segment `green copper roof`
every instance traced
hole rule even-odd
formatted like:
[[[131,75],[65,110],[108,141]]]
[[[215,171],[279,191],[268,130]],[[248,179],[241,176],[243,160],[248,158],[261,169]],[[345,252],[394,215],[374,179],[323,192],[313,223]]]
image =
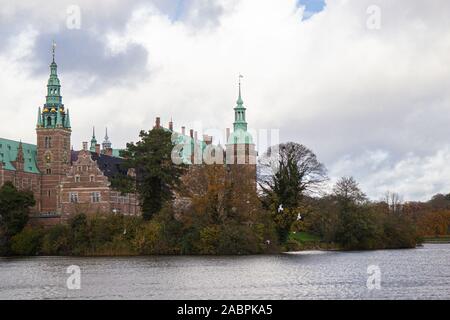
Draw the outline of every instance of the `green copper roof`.
[[[12,162],[17,159],[18,151],[20,142],[6,139],[0,138],[0,161],[4,163],[4,168],[8,170],[16,170]],[[37,165],[36,157],[37,157],[36,145],[22,143],[23,154],[24,160],[24,170],[25,172],[38,174],[39,172]]]
[[[37,125],[38,128],[63,128],[70,129],[70,121],[68,113],[65,112],[64,106],[62,102],[61,89],[60,81],[57,74],[57,65],[54,59],[55,51],[54,53],[55,45],[53,47],[53,60],[50,66],[50,74],[47,85],[47,89],[46,102],[41,113],[40,107],[38,116]]]
[[[234,129],[234,131],[242,130],[247,131],[246,113],[246,109],[243,102],[241,95],[241,85],[239,81],[239,94],[236,107],[234,108],[235,114],[235,121],[233,125]]]
[[[115,157],[119,157],[119,158],[121,157],[120,154],[121,149],[113,149],[112,152],[112,156]]]
[[[67,128],[71,128],[70,120],[69,109],[67,109],[67,112],[65,118],[65,123],[64,127]]]
[[[47,87],[46,106],[51,107],[58,107],[62,105],[62,97],[60,92],[61,88],[60,81],[57,74],[57,64],[53,61],[50,65],[50,76],[48,82]]]
[[[245,108],[241,93],[241,84],[239,80],[239,90],[238,99],[236,103],[236,107],[234,108],[235,114],[235,121],[233,124],[234,131],[233,132],[228,139],[227,144],[253,144],[253,139],[251,135],[247,130],[246,113],[246,108]]]
[[[228,144],[253,144],[253,139],[251,134],[247,131],[241,130],[243,129],[238,129],[230,134],[228,141]]]

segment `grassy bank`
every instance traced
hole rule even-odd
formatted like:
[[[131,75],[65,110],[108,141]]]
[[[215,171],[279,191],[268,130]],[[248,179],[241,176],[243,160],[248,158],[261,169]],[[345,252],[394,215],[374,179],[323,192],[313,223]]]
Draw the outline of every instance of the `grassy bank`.
[[[424,237],[423,239],[423,243],[450,243],[450,235],[444,235],[442,236],[432,236]]]
[[[293,251],[316,250],[339,250],[341,249],[339,245],[334,243],[328,243],[324,241],[318,236],[310,233],[304,232],[291,232],[286,246],[286,251]]]

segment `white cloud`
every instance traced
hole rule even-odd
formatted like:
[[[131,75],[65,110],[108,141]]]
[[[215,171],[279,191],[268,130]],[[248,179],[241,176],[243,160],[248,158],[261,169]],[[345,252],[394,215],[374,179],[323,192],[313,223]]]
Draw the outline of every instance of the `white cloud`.
[[[101,35],[113,55],[122,52],[131,44],[140,44],[148,50],[148,63],[139,67],[148,70],[150,76],[125,86],[113,85],[97,94],[77,95],[73,87],[94,83],[88,76],[74,73],[64,73],[64,66],[60,66],[65,105],[71,109],[74,142],[77,146],[89,137],[91,125],[111,127],[109,132],[116,146],[135,139],[139,130],[151,128],[155,116],[159,115],[166,123],[172,115],[177,127],[201,120],[204,126],[223,128],[231,126],[236,95],[237,74],[244,74],[243,92],[248,111],[249,126],[256,128],[281,128],[281,139],[300,141],[312,148],[336,176],[343,173],[358,177],[366,192],[375,197],[386,189],[395,190],[413,198],[422,198],[439,191],[450,191],[449,178],[444,160],[449,137],[450,74],[447,69],[450,64],[450,24],[447,14],[450,10],[450,2],[443,0],[427,2],[417,0],[377,1],[382,11],[381,30],[366,29],[366,8],[374,2],[367,0],[328,1],[325,10],[302,22],[303,9],[296,6],[297,0],[251,0],[217,1],[210,7],[200,0],[184,21],[172,21],[159,7],[141,3],[128,12],[121,2],[114,2],[110,9],[116,14],[123,12],[127,22],[124,29],[113,29]],[[2,110],[7,109],[0,126],[0,136],[33,140],[36,108],[44,101],[46,78],[30,78],[27,64],[17,60],[11,50],[0,52],[0,67],[5,71],[0,76],[2,91]],[[106,19],[108,10],[104,2],[86,2],[80,4],[91,13],[98,9],[98,19]],[[50,2],[44,11],[36,9],[42,17],[40,25],[34,27],[41,31],[50,13],[55,14]],[[214,23],[201,24],[198,17],[202,15],[215,15]],[[441,172],[439,176],[424,173],[430,167]],[[31,36],[26,39],[16,38],[17,44],[30,42]],[[5,124],[5,115],[10,123],[19,123],[14,127]],[[10,9],[8,19],[15,19]],[[424,174],[410,174],[416,170]],[[11,82],[11,72],[15,74]],[[20,90],[15,87],[20,82]]]
[[[393,161],[387,152],[379,150],[375,151],[368,151],[356,157],[344,157],[334,163],[330,169],[331,175],[335,178],[343,176],[355,176],[360,183],[362,189],[369,191],[368,194],[372,199],[381,199],[387,190],[399,193],[405,199],[428,200],[433,195],[437,193],[449,193],[448,179],[450,178],[450,145],[447,146],[433,154],[423,157],[410,153],[404,158],[398,161]]]

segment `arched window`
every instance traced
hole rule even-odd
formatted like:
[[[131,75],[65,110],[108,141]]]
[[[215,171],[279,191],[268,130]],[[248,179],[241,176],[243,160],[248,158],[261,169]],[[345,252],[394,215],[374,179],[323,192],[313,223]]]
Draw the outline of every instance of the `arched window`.
[[[47,149],[51,148],[51,137],[45,137],[45,148]]]

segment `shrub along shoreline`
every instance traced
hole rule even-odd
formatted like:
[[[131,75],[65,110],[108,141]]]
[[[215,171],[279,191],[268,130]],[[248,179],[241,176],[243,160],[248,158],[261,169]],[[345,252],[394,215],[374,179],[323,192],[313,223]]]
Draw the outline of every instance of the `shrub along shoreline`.
[[[258,224],[251,226],[225,225],[209,226],[196,231],[192,230],[182,230],[182,224],[174,219],[168,211],[164,210],[151,221],[145,221],[140,217],[134,217],[119,215],[105,215],[99,214],[88,216],[81,214],[72,217],[67,224],[62,224],[47,228],[32,227],[28,226],[11,239],[11,248],[13,255],[30,256],[38,255],[49,256],[131,256],[164,255],[232,255],[265,254],[280,253],[279,247],[275,244],[265,242],[265,228],[263,224]]]

